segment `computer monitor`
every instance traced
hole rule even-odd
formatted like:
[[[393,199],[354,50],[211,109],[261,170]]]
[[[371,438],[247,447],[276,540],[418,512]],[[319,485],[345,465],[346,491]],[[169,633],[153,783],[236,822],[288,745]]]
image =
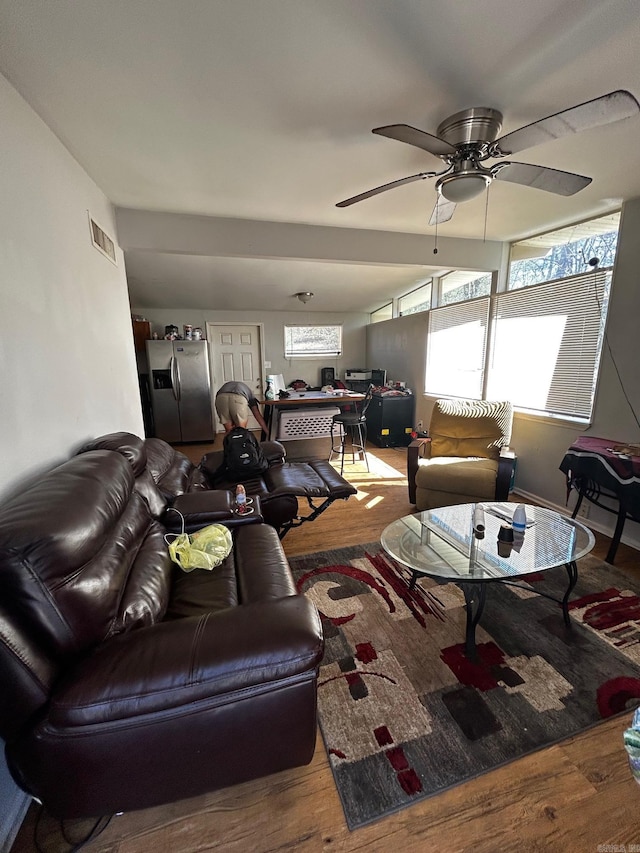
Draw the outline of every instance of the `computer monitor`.
[[[333,367],[321,368],[321,386],[332,385],[335,380],[335,370]]]

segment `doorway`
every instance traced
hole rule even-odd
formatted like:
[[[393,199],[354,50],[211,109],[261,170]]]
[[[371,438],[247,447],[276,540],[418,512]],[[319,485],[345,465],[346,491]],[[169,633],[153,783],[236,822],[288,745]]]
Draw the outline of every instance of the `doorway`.
[[[212,392],[214,400],[218,389],[227,381],[242,381],[252,389],[257,399],[263,399],[263,388],[262,367],[263,363],[262,328],[261,324],[220,323],[206,322],[207,335],[210,345],[210,359]],[[251,414],[247,428],[254,430],[261,428]],[[216,416],[216,432],[223,432],[224,428]]]

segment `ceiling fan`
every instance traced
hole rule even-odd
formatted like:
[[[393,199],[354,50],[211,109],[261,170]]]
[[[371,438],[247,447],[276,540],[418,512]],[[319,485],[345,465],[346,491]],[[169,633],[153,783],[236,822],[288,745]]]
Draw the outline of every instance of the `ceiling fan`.
[[[434,135],[405,124],[396,124],[372,129],[373,133],[413,145],[443,160],[447,167],[441,171],[423,172],[382,185],[339,202],[336,207],[345,207],[391,189],[419,180],[436,177],[437,201],[429,222],[431,226],[450,220],[458,203],[469,201],[483,192],[494,179],[524,185],[565,196],[573,195],[590,184],[592,179],[582,175],[541,166],[500,159],[541,143],[629,117],[640,111],[640,105],[632,94],[624,90],[617,90],[534,122],[499,138],[503,116],[498,110],[485,107],[470,108],[456,113],[441,122]],[[501,160],[493,165],[485,164],[490,159]]]

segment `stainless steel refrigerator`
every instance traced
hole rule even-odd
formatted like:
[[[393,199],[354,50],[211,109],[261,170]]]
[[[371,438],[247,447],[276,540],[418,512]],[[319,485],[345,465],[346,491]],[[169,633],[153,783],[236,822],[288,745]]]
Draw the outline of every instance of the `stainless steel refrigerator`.
[[[150,388],[155,436],[172,443],[206,441],[214,441],[214,435],[208,345],[206,341],[190,341],[186,340],[170,341],[146,341],[149,370]]]

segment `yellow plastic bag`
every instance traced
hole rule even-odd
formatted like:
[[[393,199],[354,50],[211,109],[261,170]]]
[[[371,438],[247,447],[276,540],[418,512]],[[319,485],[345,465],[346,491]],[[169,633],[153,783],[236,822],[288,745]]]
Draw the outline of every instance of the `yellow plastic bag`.
[[[165,536],[167,542],[171,559],[181,567],[186,573],[198,568],[211,570],[220,565],[232,550],[232,538],[230,530],[222,524],[214,524],[204,527],[192,534],[184,533],[184,519],[183,522],[183,531],[170,543]]]

